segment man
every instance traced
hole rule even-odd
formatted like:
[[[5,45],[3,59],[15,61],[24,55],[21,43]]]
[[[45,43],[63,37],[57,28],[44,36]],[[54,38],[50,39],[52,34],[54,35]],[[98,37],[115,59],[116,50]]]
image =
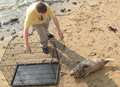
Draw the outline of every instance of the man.
[[[29,45],[28,38],[28,31],[31,26],[33,27],[31,28],[36,28],[36,30],[39,36],[41,41],[40,42],[42,45],[43,46],[42,49],[45,54],[46,54],[50,53],[48,51],[48,38],[49,40],[48,36],[49,32],[48,31],[49,22],[52,18],[53,20],[53,21],[56,26],[56,28],[58,32],[58,34],[62,40],[64,38],[63,35],[63,34],[60,29],[59,23],[55,15],[52,11],[52,10],[49,6],[49,5],[44,2],[40,1],[37,2],[33,3],[32,5],[28,7],[26,14],[25,22],[24,23],[24,27],[23,34],[24,42],[26,50],[26,52],[31,52],[30,43]]]

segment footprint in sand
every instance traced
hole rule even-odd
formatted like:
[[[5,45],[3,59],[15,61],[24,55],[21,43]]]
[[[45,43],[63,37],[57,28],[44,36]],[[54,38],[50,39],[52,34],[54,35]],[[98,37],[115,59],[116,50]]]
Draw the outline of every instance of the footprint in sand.
[[[118,45],[117,43],[114,43],[114,46],[115,48],[119,46]]]
[[[3,36],[2,36],[0,37],[0,41],[2,41],[6,38]]]
[[[5,30],[8,32],[10,32],[10,29]]]
[[[11,32],[11,36],[12,35],[16,34],[16,30],[15,29]]]
[[[65,13],[73,11],[69,8],[63,8],[59,11],[62,13]]]
[[[88,56],[96,56],[97,55],[96,52],[91,52],[91,54],[90,52]]]
[[[108,52],[113,50],[113,48],[112,47],[108,47]]]
[[[108,26],[109,31],[111,31],[115,33],[118,32],[118,29],[112,26]]]
[[[77,5],[77,2],[72,2],[73,5]]]

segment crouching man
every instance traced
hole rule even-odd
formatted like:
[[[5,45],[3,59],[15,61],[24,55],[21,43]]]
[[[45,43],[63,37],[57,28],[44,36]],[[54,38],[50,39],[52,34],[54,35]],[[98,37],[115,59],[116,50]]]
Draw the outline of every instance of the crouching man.
[[[25,48],[27,53],[28,51],[29,53],[31,52],[31,48],[28,40],[28,32],[30,28],[30,27],[35,28],[35,29],[37,32],[40,38],[40,42],[42,45],[43,46],[42,49],[45,54],[48,54],[49,53],[48,48],[48,38],[49,40],[48,36],[49,32],[48,29],[50,20],[53,19],[53,21],[55,25],[58,32],[58,34],[62,40],[64,38],[63,35],[63,34],[60,29],[59,23],[55,15],[50,7],[47,3],[41,1],[37,1],[39,2],[36,2],[29,6],[26,13],[26,17],[24,23],[23,35]]]

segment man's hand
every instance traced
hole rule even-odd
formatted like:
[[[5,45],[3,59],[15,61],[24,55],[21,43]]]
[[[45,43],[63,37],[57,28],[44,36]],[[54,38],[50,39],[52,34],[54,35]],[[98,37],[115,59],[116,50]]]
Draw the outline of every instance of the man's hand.
[[[61,40],[65,39],[64,38],[63,34],[60,30],[58,33],[58,34]]]
[[[25,53],[31,53],[32,52],[30,46],[26,46],[28,47],[25,47]]]

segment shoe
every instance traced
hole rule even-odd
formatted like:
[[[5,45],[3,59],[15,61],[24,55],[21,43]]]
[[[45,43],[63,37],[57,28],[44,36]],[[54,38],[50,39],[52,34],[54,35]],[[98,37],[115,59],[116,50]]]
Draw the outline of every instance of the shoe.
[[[49,51],[48,47],[44,47],[42,48],[43,52],[43,53],[48,54],[49,52]]]

